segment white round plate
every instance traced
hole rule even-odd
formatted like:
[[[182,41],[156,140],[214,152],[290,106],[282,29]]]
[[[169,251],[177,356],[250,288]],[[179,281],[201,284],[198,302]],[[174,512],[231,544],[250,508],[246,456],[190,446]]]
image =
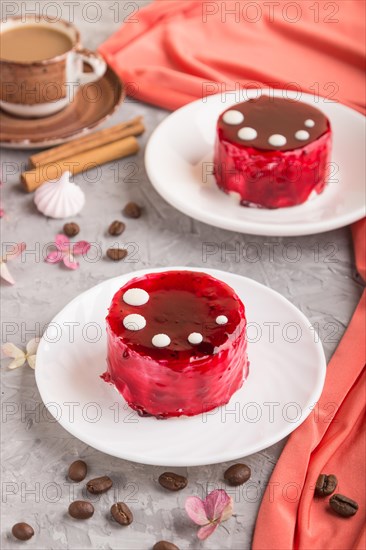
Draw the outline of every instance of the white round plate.
[[[99,376],[106,370],[106,350],[105,317],[114,293],[132,277],[161,269],[139,271],[108,280],[81,294],[71,302],[54,318],[42,339],[37,352],[36,379],[41,396],[48,410],[68,432],[89,445],[110,455],[146,464],[173,466],[192,466],[223,462],[252,454],[269,446],[285,437],[304,421],[321,394],[326,370],[326,363],[322,346],[317,335],[304,315],[280,294],[250,279],[234,274],[210,269],[190,268],[208,273],[228,283],[242,299],[247,309],[250,370],[248,379],[227,405],[202,415],[161,420],[150,417],[140,418],[126,403],[110,384],[105,383]]]
[[[216,122],[221,112],[237,103],[257,96],[260,90],[243,90],[222,95],[218,94],[192,103],[176,111],[164,120],[152,134],[146,149],[145,162],[147,173],[157,192],[174,207],[193,218],[211,225],[238,232],[271,236],[293,236],[319,233],[347,225],[365,216],[365,121],[362,115],[344,105],[307,94],[297,94],[281,90],[262,90],[276,96],[299,99],[322,110],[330,119],[333,131],[333,144],[332,161],[328,186],[322,194],[299,206],[273,210],[243,207],[233,198],[219,190],[212,174]]]

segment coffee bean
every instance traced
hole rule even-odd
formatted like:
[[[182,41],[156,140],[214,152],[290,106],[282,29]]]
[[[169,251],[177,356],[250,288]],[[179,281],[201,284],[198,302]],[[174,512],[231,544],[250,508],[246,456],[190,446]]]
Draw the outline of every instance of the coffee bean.
[[[351,517],[357,513],[359,507],[358,503],[351,499],[343,495],[339,494],[334,494],[329,501],[331,508],[339,515],[343,517]]]
[[[332,494],[335,490],[337,486],[338,482],[336,476],[331,474],[329,475],[324,474],[320,474],[317,480],[315,488],[315,495],[320,496],[327,496]]]
[[[87,474],[87,465],[84,461],[80,460],[75,460],[70,466],[68,472],[68,476],[72,481],[79,482],[85,479],[85,478]]]
[[[154,545],[153,550],[179,550],[179,548],[174,544],[170,542],[166,541],[159,541]]]
[[[70,504],[68,509],[70,516],[74,518],[83,520],[88,519],[93,516],[94,512],[94,507],[91,502],[85,501],[75,501]]]
[[[251,469],[245,464],[238,463],[229,467],[224,473],[224,478],[230,485],[235,486],[241,485],[248,481],[251,476]]]
[[[101,477],[90,480],[87,484],[86,487],[89,492],[93,494],[99,494],[103,493],[107,491],[112,487],[113,483],[110,477],[106,476]]]
[[[123,210],[123,214],[128,218],[132,218],[136,219],[140,217],[142,213],[142,210],[140,206],[134,202],[130,202],[125,205],[125,206]]]
[[[69,237],[73,237],[79,234],[80,230],[80,228],[78,224],[74,222],[69,222],[71,223],[66,223],[63,228],[64,233]]]
[[[120,261],[124,259],[127,255],[127,250],[118,248],[111,248],[107,250],[107,257],[114,261]]]
[[[116,220],[110,224],[108,231],[111,236],[117,236],[121,235],[124,231],[126,226],[125,225],[123,222]]]
[[[28,540],[33,537],[34,533],[34,531],[32,527],[28,524],[23,522],[22,522],[15,524],[12,528],[12,533],[15,538],[19,540],[25,541]]]
[[[127,526],[131,524],[133,520],[133,515],[130,509],[125,503],[121,502],[117,502],[112,505],[111,510],[111,514],[115,521],[121,525]]]
[[[159,476],[159,484],[165,488],[171,491],[178,491],[184,489],[187,485],[188,481],[186,477],[173,473],[169,472],[165,472]]]

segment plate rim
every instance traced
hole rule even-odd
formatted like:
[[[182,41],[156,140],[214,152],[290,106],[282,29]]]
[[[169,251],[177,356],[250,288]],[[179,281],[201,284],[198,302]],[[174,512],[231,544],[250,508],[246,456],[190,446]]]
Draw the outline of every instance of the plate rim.
[[[35,378],[37,387],[44,405],[51,414],[64,429],[74,437],[95,449],[111,456],[137,463],[157,466],[190,467],[221,463],[251,455],[267,448],[285,438],[301,425],[311,413],[310,406],[302,411],[301,421],[296,423],[288,423],[287,429],[277,432],[263,444],[263,442],[252,448],[248,452],[244,450],[238,456],[237,452],[215,454],[215,458],[201,460],[177,457],[173,462],[164,462],[158,458],[148,458],[138,457],[134,454],[123,450],[119,452],[108,450],[99,441],[87,436],[80,437],[80,432],[74,428],[74,424],[55,417],[52,411],[46,405],[53,402],[46,400],[47,390],[41,379],[40,369],[36,365]],[[66,304],[53,318],[49,324],[57,322],[57,318],[64,313],[64,311],[91,291],[95,291],[103,286],[122,279],[124,284],[127,277],[131,278],[153,272],[176,270],[202,271],[218,278],[223,273],[235,279],[244,279],[248,284],[253,285],[259,289],[264,289],[270,293],[274,293],[278,299],[301,317],[303,321],[309,323],[309,320],[303,312],[279,292],[251,278],[238,274],[210,268],[195,267],[171,266],[138,270],[107,279],[80,293]],[[327,364],[323,346],[320,338],[313,343],[319,357],[318,382],[311,395],[311,402],[317,402],[322,392],[324,386],[327,368]],[[37,357],[46,344],[44,336],[42,336],[37,353]]]
[[[210,211],[197,208],[193,200],[190,204],[188,212],[186,206],[188,201],[180,201],[180,194],[166,193],[166,186],[159,182],[159,178],[155,175],[153,147],[160,132],[164,131],[166,125],[170,124],[172,119],[193,108],[194,105],[203,105],[203,99],[208,103],[216,101],[227,96],[232,96],[231,92],[213,94],[213,95],[193,101],[168,115],[153,131],[147,143],[144,158],[146,172],[150,182],[161,197],[172,206],[184,214],[203,223],[226,230],[262,236],[274,236],[278,237],[301,236],[316,234],[344,227],[359,220],[365,216],[366,212],[363,203],[351,212],[347,212],[332,219],[313,222],[307,222],[284,224],[273,222],[261,222],[250,220],[241,220],[237,222],[234,218],[212,215]],[[285,93],[288,97],[295,96],[297,92],[291,93],[290,90],[262,88],[241,91],[248,92],[248,98],[256,92],[267,93],[272,93],[276,96]],[[364,120],[363,114],[340,102],[333,102],[336,106],[349,111]],[[293,209],[301,208],[307,203],[280,210],[286,210],[297,211]],[[311,94],[303,92],[300,99],[313,98]]]

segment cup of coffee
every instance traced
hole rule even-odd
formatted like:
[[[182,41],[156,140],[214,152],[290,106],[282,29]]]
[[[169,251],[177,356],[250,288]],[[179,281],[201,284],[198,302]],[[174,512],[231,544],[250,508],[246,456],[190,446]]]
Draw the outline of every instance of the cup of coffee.
[[[80,86],[97,80],[103,76],[106,70],[106,63],[97,53],[81,48],[79,32],[73,24],[62,20],[53,21],[47,18],[35,16],[24,19],[20,17],[11,18],[1,24],[0,41],[0,69],[1,73],[0,106],[9,113],[19,117],[36,118],[48,116],[59,111],[72,102]],[[89,72],[84,72],[84,63],[89,67]]]

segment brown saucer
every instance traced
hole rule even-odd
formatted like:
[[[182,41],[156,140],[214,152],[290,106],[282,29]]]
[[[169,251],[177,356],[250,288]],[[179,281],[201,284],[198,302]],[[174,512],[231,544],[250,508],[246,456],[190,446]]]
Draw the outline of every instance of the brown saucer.
[[[108,118],[125,98],[125,92],[124,87],[116,73],[108,66],[106,73],[99,81],[83,86],[76,95],[73,102],[67,107],[61,111],[48,117],[36,119],[29,119],[17,118],[0,109],[0,145],[7,148],[20,149],[31,149],[48,147],[72,140],[79,136],[84,135]]]

